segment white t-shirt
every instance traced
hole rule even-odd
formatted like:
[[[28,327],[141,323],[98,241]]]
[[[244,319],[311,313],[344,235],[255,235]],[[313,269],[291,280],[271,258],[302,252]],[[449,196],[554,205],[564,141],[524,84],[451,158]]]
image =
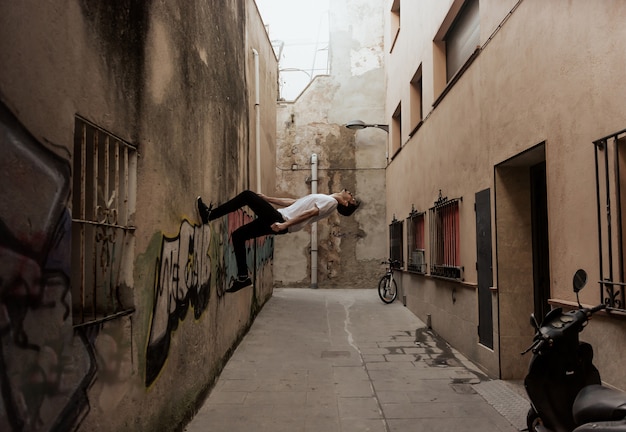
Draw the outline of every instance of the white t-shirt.
[[[289,232],[299,231],[307,225],[327,217],[338,207],[338,201],[334,198],[325,194],[311,194],[296,200],[292,205],[278,210],[286,221],[287,221],[296,217],[302,213],[315,207],[319,208],[319,214],[298,224],[293,225],[288,228]]]

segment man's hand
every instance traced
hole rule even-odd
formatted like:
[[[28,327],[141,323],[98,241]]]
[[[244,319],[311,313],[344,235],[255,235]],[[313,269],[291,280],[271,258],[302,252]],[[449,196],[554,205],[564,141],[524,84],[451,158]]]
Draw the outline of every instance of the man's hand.
[[[275,223],[271,225],[272,230],[275,232],[279,232],[287,228],[285,223],[275,222]]]

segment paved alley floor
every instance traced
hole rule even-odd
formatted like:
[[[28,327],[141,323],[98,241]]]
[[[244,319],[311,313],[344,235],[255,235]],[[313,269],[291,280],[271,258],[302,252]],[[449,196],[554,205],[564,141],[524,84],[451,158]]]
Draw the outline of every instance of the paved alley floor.
[[[382,304],[375,290],[276,289],[229,361],[202,407],[186,428],[185,432],[354,432],[455,431],[507,432],[522,430],[529,405],[520,393],[502,381],[490,380],[474,365],[426,328],[425,324],[398,301],[390,305]]]

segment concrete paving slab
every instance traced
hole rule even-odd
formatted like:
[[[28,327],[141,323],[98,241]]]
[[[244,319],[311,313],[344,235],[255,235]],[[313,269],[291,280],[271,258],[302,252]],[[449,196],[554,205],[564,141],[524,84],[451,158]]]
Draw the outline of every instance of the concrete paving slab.
[[[528,407],[513,397],[520,396],[508,386],[499,386],[482,374],[479,369],[425,327],[422,322],[399,302],[383,305],[374,290],[341,290],[277,289],[227,364],[201,409],[185,428],[186,432],[212,431],[299,432],[355,432],[452,431],[511,432],[521,429],[510,420],[525,414]],[[500,392],[505,392],[510,399],[504,398]],[[510,406],[502,400],[513,400]]]

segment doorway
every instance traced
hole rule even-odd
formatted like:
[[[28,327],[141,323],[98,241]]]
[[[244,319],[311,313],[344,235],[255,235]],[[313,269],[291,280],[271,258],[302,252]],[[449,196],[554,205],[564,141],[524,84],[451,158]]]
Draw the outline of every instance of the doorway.
[[[520,352],[524,351],[532,339],[533,331],[529,323],[530,313],[540,314],[546,307],[550,291],[547,198],[547,175],[545,159],[545,145],[542,143],[496,166],[495,171],[495,212],[497,264],[497,282],[498,298],[500,373],[502,379],[521,379],[526,374],[527,362],[521,361]]]
[[[486,189],[475,194],[476,232],[477,256],[478,311],[478,318],[479,324],[478,329],[479,339],[479,343],[493,350],[493,315],[492,311],[493,307],[492,294],[493,277],[492,266],[492,241],[491,218],[491,204],[490,189]]]
[[[533,276],[534,311],[535,315],[540,322],[550,309],[548,301],[550,294],[549,252],[547,198],[546,167],[545,160],[540,163],[530,167],[531,197],[531,216],[532,222]]]

